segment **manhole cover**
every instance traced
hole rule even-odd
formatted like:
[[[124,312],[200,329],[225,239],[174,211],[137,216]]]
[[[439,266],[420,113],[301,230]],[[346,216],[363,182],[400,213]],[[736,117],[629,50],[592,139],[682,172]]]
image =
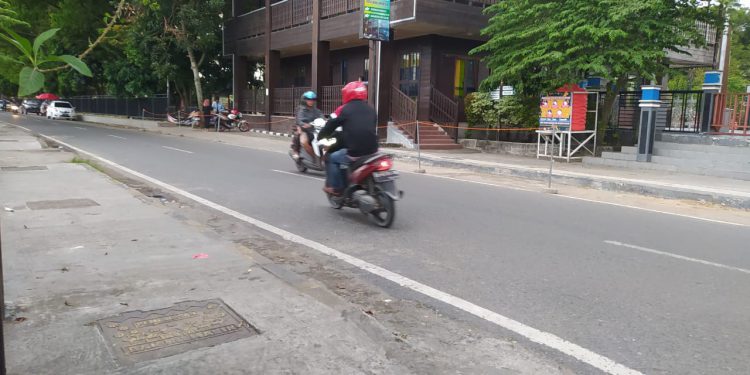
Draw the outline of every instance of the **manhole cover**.
[[[20,167],[11,166],[7,167],[0,167],[0,170],[5,171],[24,171],[43,170],[47,170],[49,169],[45,166],[26,166]]]
[[[97,321],[106,341],[111,348],[111,352],[124,364],[129,364],[161,358],[204,347],[209,347],[257,335],[258,331],[218,298],[204,301],[191,301],[178,303],[171,307],[157,310],[127,312],[114,317],[102,319]]]
[[[68,199],[64,200],[57,200],[41,201],[27,202],[26,205],[32,210],[58,209],[81,208],[95,206],[99,206],[98,203],[90,199]]]

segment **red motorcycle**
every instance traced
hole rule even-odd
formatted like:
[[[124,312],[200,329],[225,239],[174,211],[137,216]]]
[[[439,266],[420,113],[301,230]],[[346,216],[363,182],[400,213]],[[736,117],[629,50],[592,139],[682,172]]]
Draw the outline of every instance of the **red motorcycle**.
[[[395,181],[399,176],[398,171],[392,169],[393,162],[390,156],[380,153],[361,157],[346,167],[348,186],[340,196],[327,194],[329,202],[333,208],[338,209],[343,207],[358,208],[363,214],[367,215],[371,222],[386,229],[391,226],[395,218],[395,202],[403,197],[403,192],[396,189]]]

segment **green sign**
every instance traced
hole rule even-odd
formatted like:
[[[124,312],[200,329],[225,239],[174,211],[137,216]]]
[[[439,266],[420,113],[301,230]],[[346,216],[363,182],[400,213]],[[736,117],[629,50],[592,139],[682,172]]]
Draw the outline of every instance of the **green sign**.
[[[362,17],[361,38],[375,40],[386,41],[390,40],[390,8],[391,4],[390,0],[364,0],[362,8]]]

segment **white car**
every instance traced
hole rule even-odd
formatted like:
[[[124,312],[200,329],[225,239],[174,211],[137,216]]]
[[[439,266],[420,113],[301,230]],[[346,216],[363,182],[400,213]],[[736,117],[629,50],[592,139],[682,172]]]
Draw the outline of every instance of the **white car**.
[[[63,101],[52,101],[47,108],[46,115],[48,119],[68,119],[75,120],[75,109],[69,102]]]

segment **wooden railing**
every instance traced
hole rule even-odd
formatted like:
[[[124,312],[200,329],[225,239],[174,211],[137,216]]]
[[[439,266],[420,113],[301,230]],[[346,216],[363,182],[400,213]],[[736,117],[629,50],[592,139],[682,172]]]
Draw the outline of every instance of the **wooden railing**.
[[[479,7],[484,8],[491,6],[498,2],[498,0],[444,0],[447,1],[462,4],[467,4],[471,6]]]
[[[329,18],[357,11],[360,9],[360,1],[356,0],[323,0],[321,12],[321,18]]]
[[[274,114],[292,116],[296,114],[296,110],[300,102],[303,93],[311,89],[308,87],[295,87],[293,88],[280,88],[274,89]]]
[[[264,35],[265,33],[265,10],[262,8],[246,14],[229,21],[227,25],[225,39],[230,40],[239,40],[252,38]]]
[[[717,94],[714,98],[714,111],[711,123],[711,131],[717,133],[746,136],[750,134],[750,94],[741,94]]]
[[[272,18],[272,31],[278,31],[310,23],[312,16],[312,0],[287,0],[273,5],[271,14]]]
[[[265,99],[266,97],[264,88],[255,88],[253,89],[248,89],[242,90],[241,94],[241,98],[238,102],[238,108],[241,112],[250,113],[265,113]]]
[[[416,101],[404,93],[397,87],[394,86],[392,87],[391,104],[391,118],[399,127],[410,135],[416,142],[420,141],[417,138],[417,114],[418,106]]]
[[[335,85],[333,86],[323,86],[322,91],[321,110],[327,115],[333,113],[342,103],[342,94],[341,89],[345,86],[341,85]]]
[[[696,27],[699,33],[704,36],[707,45],[712,46],[716,44],[717,38],[717,31],[716,27],[705,22],[701,21],[696,21]]]
[[[431,87],[430,106],[430,119],[435,122],[441,125],[447,125],[446,129],[448,134],[456,141],[458,134],[457,124],[458,126],[458,121],[459,103],[455,100],[444,94],[434,87]]]

